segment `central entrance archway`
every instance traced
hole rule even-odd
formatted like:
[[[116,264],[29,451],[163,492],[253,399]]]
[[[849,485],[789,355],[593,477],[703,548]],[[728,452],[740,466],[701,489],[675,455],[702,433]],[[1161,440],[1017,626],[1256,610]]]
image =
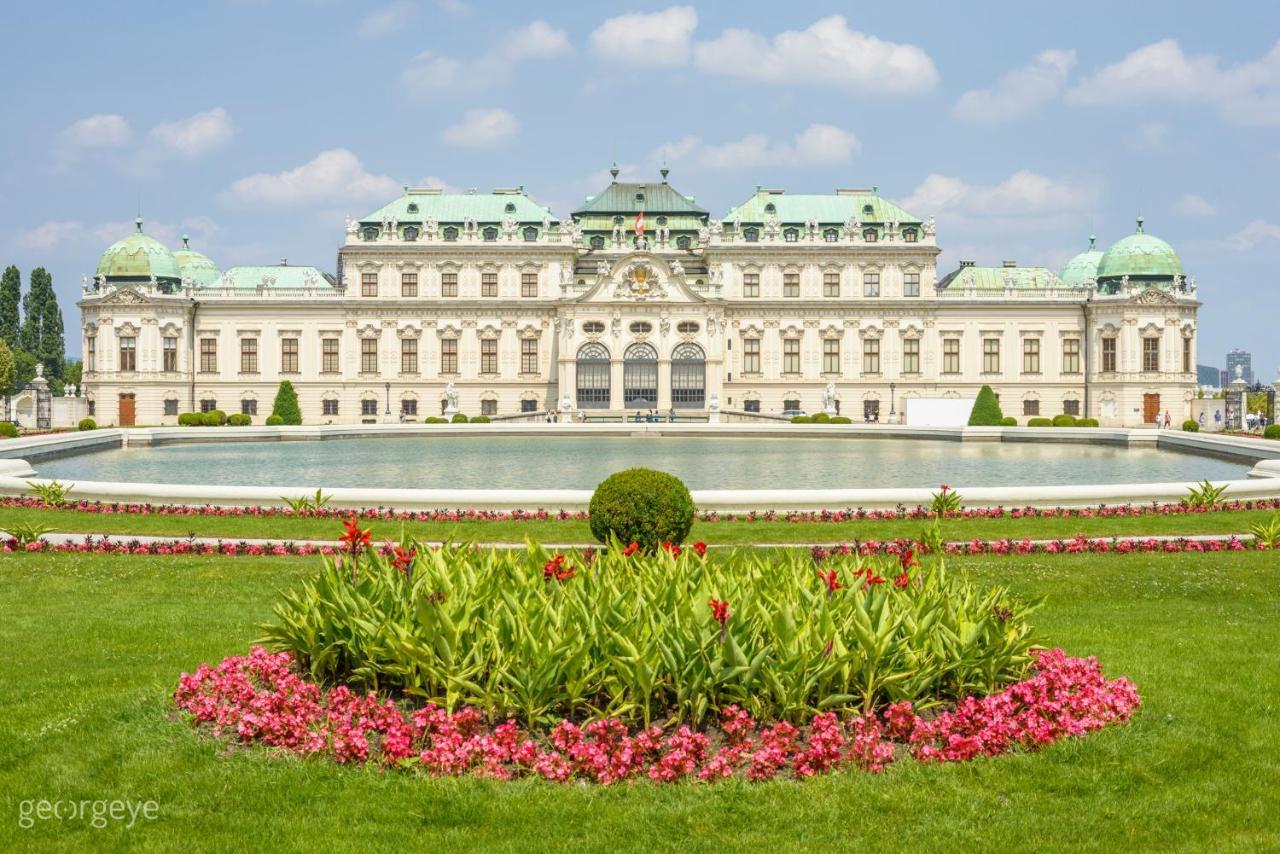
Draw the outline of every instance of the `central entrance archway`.
[[[586,343],[578,350],[576,361],[576,396],[578,409],[607,409],[610,404],[611,381],[610,374],[610,353],[604,345],[597,343]]]
[[[683,343],[676,347],[672,356],[671,369],[672,407],[679,408],[702,409],[705,405],[705,353],[699,345],[692,343]]]
[[[656,349],[648,343],[636,343],[628,347],[624,354],[623,386],[624,390],[624,408],[656,408],[658,400],[658,357]]]

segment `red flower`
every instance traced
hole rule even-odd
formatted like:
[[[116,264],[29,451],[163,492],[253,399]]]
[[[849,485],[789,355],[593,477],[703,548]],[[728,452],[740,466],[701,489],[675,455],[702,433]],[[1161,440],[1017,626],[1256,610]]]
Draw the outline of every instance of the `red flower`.
[[[699,557],[705,557],[707,550],[707,544],[702,541],[697,541],[692,546],[693,549]]]
[[[842,588],[843,586],[838,580],[837,570],[833,569],[826,572],[818,572],[818,576],[825,584],[829,595]]]
[[[900,565],[904,571],[912,567],[916,567],[920,566],[919,562],[915,557],[914,549],[908,548],[899,555]]]
[[[406,574],[411,572],[416,555],[416,549],[405,549],[399,546],[395,546],[392,552],[393,556],[392,561],[394,567],[399,571]]]
[[[711,598],[708,603],[712,611],[713,619],[717,621],[723,628],[726,624],[732,614],[727,601]]]
[[[544,579],[548,581],[565,581],[571,579],[575,573],[575,568],[571,565],[567,563],[567,557],[563,554],[558,554],[544,564]]]
[[[673,557],[678,557],[681,552],[680,546],[669,541],[665,541],[661,544],[661,548],[665,551],[669,552]]]
[[[877,574],[873,570],[868,569],[865,574],[865,582],[866,586],[877,585],[885,583],[885,579]]]
[[[944,493],[950,490],[949,486],[945,484],[941,484],[940,488],[943,493]]]
[[[895,578],[894,583],[895,587],[902,588],[908,587],[910,583],[910,577],[907,571],[904,570]]]
[[[622,555],[625,557],[631,557],[640,551],[640,547],[637,542],[633,542],[622,550]]]

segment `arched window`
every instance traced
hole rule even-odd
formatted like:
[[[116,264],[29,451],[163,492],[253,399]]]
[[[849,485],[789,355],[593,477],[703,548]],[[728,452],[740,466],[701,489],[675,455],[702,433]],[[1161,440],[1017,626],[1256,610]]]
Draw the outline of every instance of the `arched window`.
[[[590,247],[594,250],[600,250],[604,248],[605,244],[605,240],[603,236],[599,235],[595,235],[590,238]]]
[[[902,230],[902,237],[904,242],[910,243],[914,243],[918,241],[918,232],[912,228]]]
[[[651,333],[653,328],[651,323],[647,321],[634,321],[629,325],[629,329],[632,334],[647,334]]]
[[[771,202],[766,204],[765,209],[765,213],[772,214],[776,213],[776,205]]]
[[[577,408],[582,409],[607,409],[610,404],[610,353],[604,345],[597,343],[589,343],[583,345],[578,351],[576,358],[576,386]]]
[[[537,227],[529,226],[523,229],[523,239],[527,242],[533,242],[537,240],[538,234]]]
[[[677,237],[676,244],[677,248],[683,250],[687,250],[691,248],[691,241],[689,235],[682,235]]]
[[[583,323],[582,329],[585,334],[602,334],[605,330],[605,324],[600,321],[587,321]]]
[[[743,234],[744,240],[747,242],[758,242],[759,238],[759,230],[753,227],[744,229]]]
[[[403,231],[403,239],[407,241],[416,241],[419,236],[419,231],[417,227],[413,226],[406,226]]]
[[[877,242],[878,238],[878,231],[874,228],[868,228],[863,230],[863,238],[865,242]]]
[[[451,226],[443,228],[443,240],[451,242],[456,241],[458,238],[459,231],[457,227]]]
[[[657,404],[658,358],[656,349],[652,345],[645,343],[634,343],[624,352],[624,406],[629,409],[634,408],[655,408]]]
[[[514,203],[508,202],[503,209],[507,213],[513,213],[516,211],[516,207]]]
[[[687,408],[698,409],[703,408],[705,401],[705,354],[701,347],[692,343],[685,343],[676,347],[672,354],[671,369],[672,407],[677,408]]]
[[[498,228],[490,226],[485,228],[484,228],[482,233],[484,241],[489,242],[496,241],[498,236]]]
[[[798,242],[799,233],[798,229],[792,228],[786,228],[783,233],[785,242]]]
[[[416,202],[411,202],[407,207],[407,213],[419,213],[419,207]]]
[[[838,238],[838,231],[833,228],[828,228],[823,231],[823,237],[826,242],[837,242]]]

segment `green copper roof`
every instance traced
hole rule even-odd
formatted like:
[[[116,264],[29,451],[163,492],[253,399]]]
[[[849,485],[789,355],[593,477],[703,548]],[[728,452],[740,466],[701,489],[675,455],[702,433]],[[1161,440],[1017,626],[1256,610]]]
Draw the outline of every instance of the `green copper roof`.
[[[109,280],[115,278],[138,279],[148,279],[153,276],[158,280],[165,279],[176,281],[180,278],[179,265],[172,252],[160,242],[143,233],[141,218],[135,220],[136,232],[108,247],[100,258],[94,275],[103,275]]]
[[[1053,271],[1043,267],[990,267],[962,266],[939,281],[937,287],[940,292],[947,289],[960,290],[971,288],[988,291],[1002,291],[1008,288],[1034,290],[1065,287],[1064,283]]]
[[[1097,274],[1099,279],[1113,279],[1125,276],[1138,277],[1173,277],[1184,273],[1181,260],[1173,248],[1163,240],[1145,233],[1143,229],[1143,219],[1138,217],[1136,232],[1112,245],[1103,255],[1100,261]]]
[[[1059,276],[1068,286],[1078,286],[1083,284],[1087,281],[1096,279],[1099,263],[1104,254],[1095,247],[1096,238],[1093,234],[1089,237],[1089,249],[1071,258],[1059,271]]]
[[[401,222],[424,222],[429,216],[439,223],[462,223],[470,218],[479,223],[500,223],[508,217],[514,217],[519,223],[541,223],[545,218],[554,223],[558,221],[550,209],[536,203],[522,192],[497,192],[488,194],[450,193],[409,188],[403,196],[361,218],[359,222],[380,224],[390,218]]]
[[[737,219],[750,223],[761,223],[769,213],[767,205],[774,205],[774,213],[782,223],[805,223],[812,218],[821,224],[842,224],[852,218],[864,223],[921,223],[921,219],[875,193],[855,191],[832,194],[788,194],[761,190],[748,200],[730,210],[723,220],[727,222]]]
[[[181,277],[185,279],[189,279],[198,286],[210,284],[220,276],[220,272],[216,265],[206,256],[189,248],[189,237],[185,233],[182,237],[183,247],[173,253],[178,265]]]
[[[697,205],[692,197],[684,196],[664,181],[654,183],[624,182],[620,183],[615,180],[599,194],[588,198],[572,214],[576,217],[587,214],[635,214],[644,209],[647,220],[660,214],[690,214],[705,218],[708,212]]]
[[[260,287],[273,288],[326,288],[335,286],[333,280],[317,268],[310,266],[298,266],[279,265],[275,266],[252,266],[232,267],[221,274],[215,281],[203,285],[201,287],[255,290]]]

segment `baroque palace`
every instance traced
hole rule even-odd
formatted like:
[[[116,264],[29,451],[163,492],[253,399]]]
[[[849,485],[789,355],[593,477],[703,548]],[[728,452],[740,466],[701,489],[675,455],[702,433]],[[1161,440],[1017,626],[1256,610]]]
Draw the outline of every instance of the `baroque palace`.
[[[1033,266],[980,267],[969,261],[939,277],[935,226],[868,189],[839,189],[825,196],[761,188],[719,220],[668,183],[666,169],[654,183],[613,182],[562,220],[518,188],[463,194],[416,188],[348,225],[333,274],[308,266],[219,267],[186,244],[174,251],[144,233],[143,227],[106,249],[82,297],[85,395],[101,424],[173,424],[180,412],[219,409],[266,418],[281,379],[294,383],[306,423],[416,420],[450,411],[501,416],[558,411],[562,420],[650,411],[706,419],[722,412],[774,414],[835,409],[857,421],[900,422],[912,398],[972,398],[984,383],[996,389],[1005,413],[1019,419],[1063,413],[1096,418],[1108,426],[1187,418],[1196,382],[1196,289],[1171,246],[1138,228],[1103,252],[1090,245],[1057,272]]]

